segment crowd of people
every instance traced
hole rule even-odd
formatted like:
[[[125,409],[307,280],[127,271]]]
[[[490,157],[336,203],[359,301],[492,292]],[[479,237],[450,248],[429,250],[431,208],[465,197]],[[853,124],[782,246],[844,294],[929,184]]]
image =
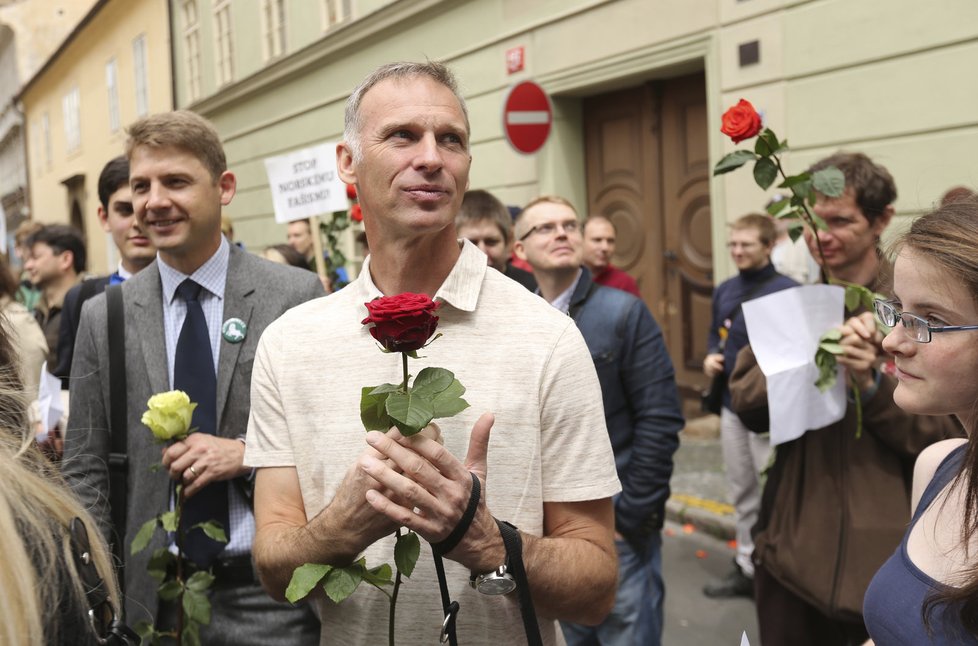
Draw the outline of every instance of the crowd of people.
[[[390,560],[398,528],[409,528],[431,545],[398,595],[397,643],[431,643],[440,636],[459,644],[659,644],[663,629],[662,528],[684,413],[663,335],[633,276],[613,265],[617,228],[608,216],[582,214],[562,196],[542,195],[512,212],[487,190],[469,190],[469,115],[451,72],[438,62],[384,64],[351,92],[337,154],[338,175],[355,188],[371,253],[353,282],[329,295],[318,276],[310,222],[289,225],[288,242],[262,251],[269,262],[235,244],[227,215],[238,184],[213,125],[190,111],[146,116],[128,127],[125,154],[107,163],[98,180],[98,220],[117,248],[119,263],[111,275],[83,280],[87,254],[81,234],[69,226],[26,223],[16,233],[24,280],[0,265],[0,481],[0,580],[29,594],[4,595],[4,643],[136,643],[125,626],[148,620],[160,631],[180,630],[180,612],[152,575],[154,550],[182,551],[188,563],[178,576],[209,572],[211,611],[199,634],[202,644],[377,644],[388,640],[388,595],[366,585],[339,605],[318,592],[297,605],[284,602],[294,569],[309,562],[344,568],[363,556],[369,566]],[[716,286],[704,374],[719,383],[722,453],[736,517],[737,552],[729,575],[704,587],[708,597],[754,597],[763,644],[934,644],[978,642],[978,486],[978,449],[969,439],[978,414],[972,335],[978,326],[978,200],[964,188],[912,224],[887,253],[879,240],[893,217],[896,187],[887,169],[861,153],[837,153],[811,168],[837,167],[846,178],[841,197],[819,196],[813,208],[826,226],[795,246],[766,214],[747,214],[730,224],[728,249],[738,274]],[[854,309],[839,329],[839,363],[857,390],[841,420],[771,449],[766,379],[755,358],[742,306],[750,300],[820,279],[859,284],[879,295],[873,311]],[[470,405],[435,433],[362,432],[359,402],[364,383],[400,382],[400,363],[380,351],[362,324],[366,301],[408,291],[437,300],[439,340],[414,359],[421,366],[451,366]],[[161,449],[140,420],[149,397],[183,389],[195,403],[192,434]],[[51,426],[32,409],[44,365],[67,389],[67,418]],[[173,508],[173,482],[182,484],[179,549],[171,533],[155,533],[144,552],[128,550],[141,526]],[[204,520],[218,521],[227,541],[204,530]]]

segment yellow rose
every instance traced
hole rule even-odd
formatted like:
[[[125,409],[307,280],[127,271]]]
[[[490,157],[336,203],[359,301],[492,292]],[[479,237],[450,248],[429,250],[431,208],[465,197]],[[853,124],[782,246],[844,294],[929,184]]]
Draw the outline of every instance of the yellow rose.
[[[141,421],[150,429],[157,440],[162,441],[185,439],[189,432],[193,412],[197,405],[191,402],[188,395],[182,391],[176,390],[153,395],[147,402],[148,409],[142,416]]]

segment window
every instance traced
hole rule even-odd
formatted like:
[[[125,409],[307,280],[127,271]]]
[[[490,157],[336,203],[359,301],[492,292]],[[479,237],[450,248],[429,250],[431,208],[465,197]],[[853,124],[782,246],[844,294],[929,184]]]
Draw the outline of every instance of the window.
[[[119,107],[118,84],[118,75],[116,58],[112,58],[107,62],[105,70],[108,108],[108,115],[110,132],[114,133],[119,131],[121,125],[121,121]]]
[[[80,147],[81,142],[80,123],[80,97],[77,85],[69,91],[63,98],[62,103],[62,107],[66,145],[66,152],[71,153],[77,151]]]
[[[199,98],[200,92],[201,71],[198,8],[196,0],[184,0],[182,5],[184,25],[184,38],[186,50],[187,78],[187,89],[189,101],[193,101]]]
[[[217,47],[216,63],[218,84],[223,85],[231,82],[234,76],[233,63],[233,49],[230,0],[215,0],[214,7]]]
[[[352,12],[352,0],[322,0],[323,18],[323,25],[324,31],[328,30],[341,23],[350,19]]]
[[[142,34],[133,41],[133,54],[134,74],[136,97],[136,112],[138,117],[145,116],[149,111],[147,67],[147,59],[145,34]]]
[[[262,5],[263,42],[265,58],[267,60],[281,56],[285,50],[286,23],[285,6],[285,0],[263,0]]]

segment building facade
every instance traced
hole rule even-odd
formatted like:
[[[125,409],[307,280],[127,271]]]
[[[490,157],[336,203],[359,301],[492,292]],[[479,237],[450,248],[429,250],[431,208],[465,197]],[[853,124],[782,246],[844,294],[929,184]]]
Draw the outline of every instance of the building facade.
[[[75,27],[66,40],[26,84],[19,94],[26,125],[30,208],[33,219],[45,223],[67,223],[83,231],[88,247],[89,271],[100,274],[115,270],[117,253],[109,237],[100,228],[96,213],[98,208],[97,179],[105,163],[123,152],[126,125],[147,114],[172,108],[168,5],[166,0],[99,0]]]
[[[472,187],[490,190],[508,204],[519,205],[544,192],[567,196],[582,213],[604,213],[618,225],[617,263],[638,278],[645,300],[663,326],[681,387],[689,395],[701,387],[712,286],[735,271],[725,253],[726,223],[763,206],[769,198],[755,186],[748,170],[713,178],[712,165],[734,147],[718,130],[722,112],[742,97],[751,101],[792,149],[786,161],[792,172],[839,148],[864,151],[890,168],[902,193],[897,206],[902,217],[921,213],[953,184],[978,185],[978,112],[978,77],[969,72],[978,62],[978,3],[967,0],[663,0],[171,0],[176,105],[196,110],[217,123],[240,187],[231,209],[238,237],[252,248],[284,240],[284,226],[275,224],[263,159],[342,137],[344,100],[357,82],[379,64],[395,60],[444,60],[458,73],[472,124]],[[508,88],[526,78],[540,83],[552,97],[553,128],[547,144],[533,156],[516,153],[505,140],[501,108]]]

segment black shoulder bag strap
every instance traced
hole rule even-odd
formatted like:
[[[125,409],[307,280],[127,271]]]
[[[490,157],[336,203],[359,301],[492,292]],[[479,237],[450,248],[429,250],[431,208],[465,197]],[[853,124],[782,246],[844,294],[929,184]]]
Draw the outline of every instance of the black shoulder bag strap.
[[[125,578],[121,568],[125,560],[124,538],[126,533],[128,484],[127,451],[127,390],[125,364],[125,331],[123,298],[121,284],[106,286],[107,325],[109,366],[109,403],[110,413],[109,424],[110,442],[109,465],[109,500],[114,535],[113,550],[120,567],[120,588],[124,585]]]

